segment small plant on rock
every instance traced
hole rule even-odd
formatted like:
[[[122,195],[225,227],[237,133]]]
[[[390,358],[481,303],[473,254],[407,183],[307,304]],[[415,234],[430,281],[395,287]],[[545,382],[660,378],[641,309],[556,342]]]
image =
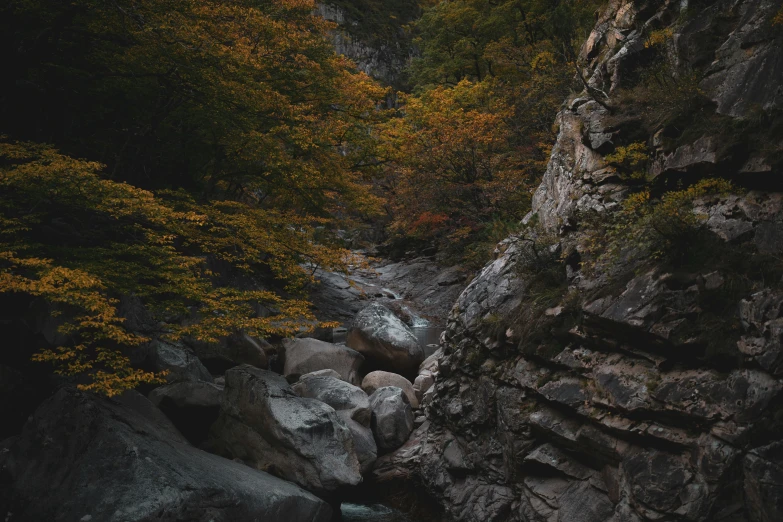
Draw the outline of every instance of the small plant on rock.
[[[635,142],[625,146],[619,146],[613,153],[606,156],[606,161],[616,169],[622,177],[639,180],[644,179],[648,164],[650,160],[650,154],[645,143],[639,142]]]
[[[687,188],[665,193],[659,198],[653,198],[649,190],[644,190],[631,195],[623,202],[621,210],[614,215],[612,224],[605,229],[596,231],[587,238],[588,251],[599,244],[606,245],[594,259],[585,263],[590,269],[600,266],[609,269],[621,262],[635,266],[636,261],[669,259],[673,260],[686,254],[695,237],[702,231],[707,217],[694,211],[695,201],[708,195],[727,194],[733,191],[733,186],[729,181],[716,178],[707,178]]]

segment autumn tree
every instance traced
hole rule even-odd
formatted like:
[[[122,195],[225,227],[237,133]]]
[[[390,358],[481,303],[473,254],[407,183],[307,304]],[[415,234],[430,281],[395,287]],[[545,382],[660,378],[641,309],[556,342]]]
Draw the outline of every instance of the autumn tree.
[[[490,2],[483,0],[460,0],[430,4],[414,28],[422,55],[411,65],[411,76],[415,86],[387,134],[391,160],[387,173],[393,234],[401,240],[424,237],[438,245],[450,260],[481,267],[498,240],[503,239],[528,210],[531,192],[545,168],[554,138],[552,120],[574,82],[576,52],[590,27],[598,2],[586,0],[521,0]]]
[[[390,178],[389,196],[395,218],[391,224],[393,233],[425,240],[434,240],[450,246],[468,257],[464,249],[470,249],[477,233],[494,226],[498,215],[514,215],[516,209],[524,207],[527,192],[519,190],[525,176],[514,153],[513,132],[509,125],[511,110],[505,98],[497,96],[490,81],[474,83],[464,79],[453,88],[437,87],[419,96],[408,96],[403,99],[405,106],[404,115],[391,119],[384,128],[383,137],[390,149],[394,173]],[[483,262],[483,256],[479,254],[477,262]]]
[[[0,294],[46,300],[58,316],[61,342],[36,355],[65,374],[77,376],[84,387],[110,395],[156,377],[131,367],[128,352],[149,337],[127,329],[118,311],[118,299],[129,295],[140,299],[161,325],[155,335],[213,340],[240,329],[256,336],[288,335],[315,323],[301,292],[312,279],[312,266],[342,267],[347,253],[329,233],[340,220],[376,209],[379,201],[367,192],[365,167],[372,152],[370,127],[381,113],[375,108],[384,91],[332,50],[325,36],[330,24],[314,15],[314,3],[308,0],[241,1],[89,0],[55,3],[38,0],[11,0],[0,9],[3,45],[10,52],[0,95],[1,132],[7,135],[0,146],[0,282]],[[234,274],[245,274],[248,282],[240,288],[229,283]]]

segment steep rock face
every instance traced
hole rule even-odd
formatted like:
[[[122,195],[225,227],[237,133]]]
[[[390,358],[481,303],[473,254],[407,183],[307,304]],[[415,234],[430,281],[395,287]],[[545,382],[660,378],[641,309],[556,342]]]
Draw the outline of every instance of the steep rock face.
[[[753,272],[783,251],[783,205],[776,189],[782,168],[780,140],[761,141],[780,130],[783,30],[771,22],[783,2],[762,0],[649,2],[612,0],[582,49],[580,62],[588,88],[565,105],[557,120],[559,136],[523,232],[499,244],[496,256],[460,296],[450,318],[436,382],[425,400],[427,419],[400,449],[379,459],[372,475],[377,484],[420,483],[444,507],[448,519],[463,521],[631,521],[676,520],[766,521],[780,518],[783,423],[783,384],[781,380],[781,290],[776,279],[754,278]],[[626,174],[607,156],[634,142],[643,142],[649,156],[642,178],[658,194],[704,177],[725,176],[737,182],[736,195],[693,196],[692,211],[706,250],[693,262],[620,258],[611,266],[585,267],[594,218],[607,223],[640,186],[639,177]],[[684,90],[687,77],[697,79],[690,89],[700,109],[674,123],[629,109],[642,69],[651,67],[656,38],[664,43],[668,72]],[[677,107],[679,92],[672,86],[668,102]],[[598,236],[599,251],[609,239]]]
[[[409,38],[402,29],[403,25],[415,19],[419,10],[417,2],[401,0],[385,4],[368,0],[331,0],[317,5],[317,13],[326,20],[336,23],[337,27],[332,33],[332,40],[336,51],[354,61],[360,70],[386,84],[401,87],[403,82],[402,71],[407,66],[413,51]]]

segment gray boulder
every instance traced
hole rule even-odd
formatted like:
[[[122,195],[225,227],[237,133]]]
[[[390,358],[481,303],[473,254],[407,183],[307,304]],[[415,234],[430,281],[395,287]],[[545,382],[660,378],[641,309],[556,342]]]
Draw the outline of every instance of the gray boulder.
[[[336,378],[329,376],[313,376],[301,380],[292,386],[293,391],[301,397],[319,400],[332,407],[338,412],[347,412],[349,418],[369,428],[371,417],[371,413],[368,396],[362,389]]]
[[[416,394],[413,384],[406,378],[398,374],[382,371],[374,371],[365,376],[362,382],[362,388],[364,392],[370,395],[380,388],[391,386],[402,389],[406,396],[412,408],[419,408],[419,400]]]
[[[372,430],[379,449],[386,451],[391,451],[397,449],[405,443],[413,430],[414,422],[413,412],[406,395],[400,388],[388,386],[378,389],[370,397],[370,405],[372,409]]]
[[[167,382],[201,381],[213,382],[213,377],[197,356],[181,343],[170,343],[159,340],[152,340],[144,350],[146,354],[145,360],[142,364],[157,372],[168,371]]]
[[[216,384],[205,382],[180,382],[159,387],[153,390],[148,396],[149,400],[164,412],[184,436],[194,445],[200,445],[206,440],[211,426],[217,419],[220,411],[223,389]]]
[[[310,338],[283,339],[283,355],[284,363],[283,374],[287,377],[296,379],[300,376],[311,372],[328,369],[336,371],[344,381],[354,384],[359,384],[358,370],[364,361],[364,357],[356,351],[345,346],[333,344]]]
[[[171,424],[147,399],[135,392],[126,393],[120,400],[104,399],[70,389],[62,389],[41,405],[19,436],[4,442],[0,450],[0,511],[8,522],[54,522],[93,521],[129,522],[167,521],[227,522],[239,520],[289,521],[294,520],[325,522],[330,521],[331,509],[326,503],[299,487],[267,474],[194,448],[187,443]]]
[[[361,482],[360,467],[350,432],[332,407],[320,401],[297,396],[282,376],[246,365],[228,370],[221,414],[210,433],[210,447],[220,454],[243,461],[256,468],[269,471],[278,476],[296,483],[309,490],[321,494],[333,492],[342,487],[356,485]]]
[[[406,375],[415,375],[418,367],[424,360],[424,352],[417,339],[409,327],[396,316],[387,308],[377,303],[373,303],[358,314],[355,318],[349,330],[345,344],[363,354],[368,360],[372,367],[396,372]]]
[[[350,431],[354,442],[354,446],[363,474],[370,470],[377,457],[377,448],[370,428],[371,422],[371,411],[367,394],[359,388],[334,377],[328,376],[310,376],[302,379],[291,387],[301,397],[316,399],[327,404],[335,409],[338,415]]]

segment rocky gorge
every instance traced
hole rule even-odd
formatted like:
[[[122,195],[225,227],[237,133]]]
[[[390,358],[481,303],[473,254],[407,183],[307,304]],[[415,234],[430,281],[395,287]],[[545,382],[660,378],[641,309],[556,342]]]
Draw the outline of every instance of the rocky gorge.
[[[35,387],[24,363],[4,359],[0,366],[4,424],[0,437],[0,513],[5,521],[320,521],[345,520],[393,520],[400,515],[380,506],[346,505],[361,499],[396,507],[414,521],[573,522],[680,521],[769,522],[783,519],[783,380],[782,323],[783,188],[777,178],[783,166],[783,29],[772,22],[781,0],[609,0],[579,54],[578,71],[585,89],[567,99],[557,119],[558,136],[542,181],[519,231],[497,245],[494,258],[471,281],[459,267],[444,269],[428,258],[354,266],[348,274],[315,271],[320,283],[310,296],[320,318],[343,325],[273,342],[236,333],[216,343],[151,341],[138,352],[137,366],[167,373],[167,383],[107,399],[82,392],[57,379]],[[657,223],[624,236],[605,224],[626,210],[644,179],[649,197],[673,194],[688,196],[687,237],[678,243],[654,243]],[[679,80],[663,85],[653,119],[634,93],[642,82],[655,82],[638,71],[663,57],[657,64]],[[688,188],[716,175],[734,182],[730,191],[687,192]],[[138,331],[150,329],[143,308],[129,301],[124,314]],[[53,329],[45,322],[26,326],[26,336],[47,337]],[[645,161],[631,163],[623,159],[638,144],[643,144]],[[342,12],[324,11],[342,22]]]

